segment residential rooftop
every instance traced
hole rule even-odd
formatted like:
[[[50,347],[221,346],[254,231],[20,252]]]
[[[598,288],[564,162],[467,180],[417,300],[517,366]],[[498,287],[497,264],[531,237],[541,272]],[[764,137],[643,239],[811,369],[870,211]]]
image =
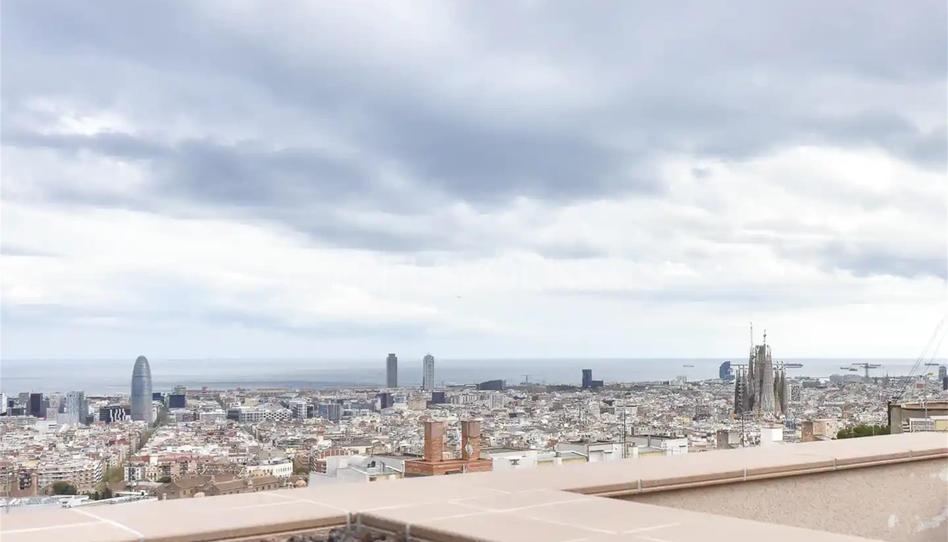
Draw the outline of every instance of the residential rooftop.
[[[945,433],[915,433],[716,451],[678,456],[567,465],[557,468],[504,471],[274,491],[234,495],[66,509],[19,511],[1,516],[0,537],[5,542],[71,541],[83,542],[280,540],[293,535],[349,525],[391,533],[419,542],[529,541],[614,542],[734,541],[747,539],[828,541],[879,539],[895,541],[944,541],[948,536],[948,437]],[[711,494],[714,513],[701,512]],[[771,508],[755,516],[754,507]],[[805,507],[816,503],[820,515]],[[661,505],[644,501],[662,499]],[[745,496],[757,499],[749,505]]]

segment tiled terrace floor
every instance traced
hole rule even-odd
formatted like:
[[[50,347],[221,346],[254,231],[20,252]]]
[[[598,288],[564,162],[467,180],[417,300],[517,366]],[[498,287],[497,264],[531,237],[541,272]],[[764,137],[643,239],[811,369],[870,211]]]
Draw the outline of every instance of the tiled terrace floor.
[[[646,541],[653,542],[732,541],[755,538],[775,542],[786,540],[827,541],[863,540],[855,537],[602,497],[625,496],[680,488],[782,477],[903,462],[948,459],[948,435],[941,433],[917,433],[857,439],[693,454],[681,457],[649,458],[611,463],[569,465],[556,468],[486,473],[266,492],[240,495],[51,510],[20,511],[0,516],[0,539],[4,542],[73,541],[77,542],[206,541],[261,536],[352,523],[408,535],[413,539],[440,542],[485,541]]]

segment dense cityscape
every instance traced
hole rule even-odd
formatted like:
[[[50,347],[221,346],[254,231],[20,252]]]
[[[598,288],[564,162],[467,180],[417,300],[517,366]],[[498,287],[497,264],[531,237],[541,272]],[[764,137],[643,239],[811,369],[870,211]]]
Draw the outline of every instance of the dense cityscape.
[[[82,390],[48,394],[29,392],[0,397],[4,408],[0,422],[0,502],[8,509],[208,496],[348,482],[370,482],[406,477],[492,470],[544,468],[566,464],[699,453],[715,449],[760,446],[886,433],[948,430],[948,377],[945,366],[927,362],[916,375],[897,377],[871,375],[878,365],[857,363],[826,379],[787,375],[787,369],[804,370],[800,365],[774,362],[769,344],[754,345],[747,364],[721,363],[717,378],[624,383],[595,378],[591,369],[577,369],[577,385],[548,385],[490,380],[474,385],[435,387],[436,361],[430,353],[421,360],[422,387],[399,387],[399,358],[392,352],[385,358],[386,386],[317,390],[265,389],[152,389],[152,367],[143,355],[133,362],[130,393],[113,396],[86,395]]]
[[[464,1],[0,0],[0,542],[948,542],[948,0],[809,2]]]

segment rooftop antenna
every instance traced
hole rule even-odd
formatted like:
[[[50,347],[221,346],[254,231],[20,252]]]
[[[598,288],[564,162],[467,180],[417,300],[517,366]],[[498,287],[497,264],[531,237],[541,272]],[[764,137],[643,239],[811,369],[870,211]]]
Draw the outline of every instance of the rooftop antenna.
[[[752,349],[754,346],[753,324],[751,321],[750,324],[750,345]]]

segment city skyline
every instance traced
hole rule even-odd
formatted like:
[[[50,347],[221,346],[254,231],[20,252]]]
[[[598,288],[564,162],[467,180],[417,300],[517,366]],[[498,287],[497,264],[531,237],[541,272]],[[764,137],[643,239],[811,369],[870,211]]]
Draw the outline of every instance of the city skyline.
[[[500,6],[483,3],[289,5],[280,10],[229,2],[171,2],[136,8],[122,2],[3,2],[2,171],[3,358],[116,357],[139,350],[160,358],[325,356],[370,358],[395,348],[412,359],[430,349],[443,357],[669,357],[733,355],[748,320],[769,323],[788,357],[915,357],[946,310],[946,5],[925,0],[897,5],[706,3],[688,5],[522,3]]]
[[[948,31],[948,0],[762,3],[756,0],[687,0],[683,2],[441,1],[94,0],[0,0],[0,537],[5,542],[87,541],[450,542],[739,541],[747,539],[845,541],[948,542]]]

